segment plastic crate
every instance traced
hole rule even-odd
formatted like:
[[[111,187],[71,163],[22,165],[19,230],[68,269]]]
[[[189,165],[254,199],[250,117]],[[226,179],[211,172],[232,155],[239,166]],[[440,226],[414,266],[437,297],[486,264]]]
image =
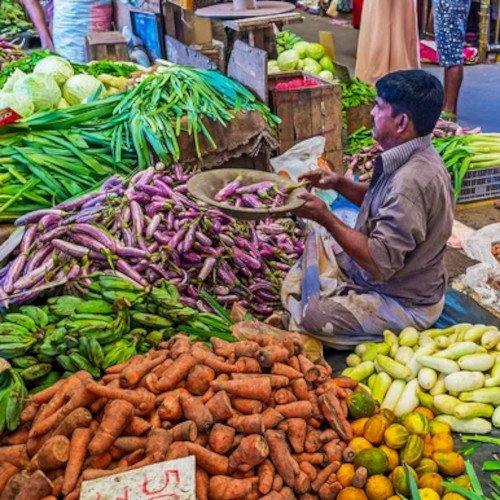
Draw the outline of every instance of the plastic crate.
[[[460,194],[457,201],[460,203],[490,199],[500,197],[500,166],[496,167],[469,170],[464,177]]]

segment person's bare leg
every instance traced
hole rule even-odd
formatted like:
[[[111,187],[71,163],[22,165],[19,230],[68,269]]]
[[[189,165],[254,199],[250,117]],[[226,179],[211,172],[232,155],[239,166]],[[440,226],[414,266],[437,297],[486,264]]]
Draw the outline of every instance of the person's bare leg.
[[[458,98],[463,78],[463,65],[454,66],[445,68],[444,73],[444,93],[445,95],[443,107],[443,111],[447,113],[457,114],[457,108]]]

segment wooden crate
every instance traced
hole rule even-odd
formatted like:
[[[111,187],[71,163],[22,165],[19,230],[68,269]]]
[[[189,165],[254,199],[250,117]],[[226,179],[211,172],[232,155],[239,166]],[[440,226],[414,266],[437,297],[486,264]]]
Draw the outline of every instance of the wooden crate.
[[[336,171],[342,172],[342,143],[341,139],[342,125],[341,87],[318,77],[299,71],[295,72],[274,74],[268,76],[269,98],[269,104],[272,112],[282,119],[279,127],[280,137],[280,153],[283,153],[296,144],[312,137],[321,135],[325,137],[325,157],[333,163]],[[297,77],[305,77],[310,78],[318,82],[319,86],[288,90],[274,90],[274,86],[281,81],[285,81]]]
[[[129,58],[126,38],[119,32],[113,31],[109,31],[107,32],[92,32],[87,34],[85,39],[86,45],[87,57],[88,61],[104,59],[118,61],[128,61]]]
[[[216,39],[212,39],[212,43],[208,44],[198,45],[200,44],[192,44],[191,47],[208,57],[215,64],[216,64],[219,70],[224,73],[225,71],[225,63],[224,44]]]
[[[372,105],[361,105],[349,108],[346,110],[347,115],[347,131],[348,135],[349,135],[364,126],[367,129],[372,129],[373,123],[372,125],[371,111],[373,107]]]

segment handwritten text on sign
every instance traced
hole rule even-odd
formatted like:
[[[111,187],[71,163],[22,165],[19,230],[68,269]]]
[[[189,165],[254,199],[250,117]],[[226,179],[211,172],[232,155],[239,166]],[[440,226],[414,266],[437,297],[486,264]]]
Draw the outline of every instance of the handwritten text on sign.
[[[160,463],[90,481],[83,481],[80,500],[195,500],[195,458],[192,456],[184,458]]]

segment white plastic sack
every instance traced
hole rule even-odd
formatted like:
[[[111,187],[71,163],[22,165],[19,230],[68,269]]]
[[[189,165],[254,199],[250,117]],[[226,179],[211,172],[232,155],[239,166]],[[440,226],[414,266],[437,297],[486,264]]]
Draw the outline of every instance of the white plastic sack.
[[[495,281],[500,283],[500,266],[494,267],[486,263],[480,263],[468,268],[463,278],[464,285],[476,292],[479,297],[482,304],[491,307],[500,312],[500,291],[489,285],[489,283]]]
[[[494,268],[500,267],[496,259],[493,255],[491,251],[493,244],[500,242],[500,223],[495,223],[486,226],[477,231],[463,242],[463,248],[466,254],[472,259],[489,264]]]

